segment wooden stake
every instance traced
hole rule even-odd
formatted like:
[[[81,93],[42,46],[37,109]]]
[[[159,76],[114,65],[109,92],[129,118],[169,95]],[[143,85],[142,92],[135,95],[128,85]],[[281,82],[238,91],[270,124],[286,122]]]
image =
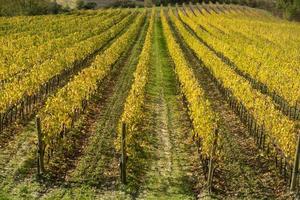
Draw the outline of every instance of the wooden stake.
[[[121,166],[121,182],[124,184],[126,184],[126,157],[127,159],[126,150],[126,124],[124,123],[122,123],[122,127],[121,140],[121,164],[120,162]]]
[[[300,146],[300,135],[298,132],[298,137],[297,148],[295,154],[293,170],[291,181],[290,189],[291,191],[295,191],[297,183],[298,177],[297,179],[298,174],[299,162]]]
[[[208,176],[208,190],[210,194],[212,191],[212,184],[214,168],[214,158],[217,146],[218,133],[218,129],[216,129],[214,133],[215,134],[214,137],[214,142],[212,148],[211,154],[210,156]]]
[[[44,169],[44,152],[43,145],[44,147],[43,143],[41,127],[41,121],[39,116],[37,116],[36,119],[36,125],[38,137],[38,175],[39,175],[43,174],[45,170]]]
[[[0,133],[2,133],[4,128],[3,121],[2,113],[0,113]]]

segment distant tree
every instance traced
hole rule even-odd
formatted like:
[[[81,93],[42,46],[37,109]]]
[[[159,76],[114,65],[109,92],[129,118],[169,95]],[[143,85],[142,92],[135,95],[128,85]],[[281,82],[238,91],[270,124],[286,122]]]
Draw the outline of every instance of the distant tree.
[[[80,10],[81,9],[95,9],[97,7],[97,3],[94,2],[90,2],[86,3],[84,1],[80,0],[76,2],[78,3],[77,4],[76,8]]]
[[[95,9],[97,7],[97,3],[95,2],[89,2],[85,4],[84,8],[87,9]]]
[[[50,5],[51,13],[56,14],[60,13],[62,11],[66,11],[70,10],[67,8],[63,8],[62,5],[58,4],[56,0],[53,1],[53,3],[52,1]]]
[[[79,9],[84,9],[85,3],[84,1],[80,0],[78,0],[76,3],[76,8]]]
[[[300,0],[277,0],[276,2],[277,8],[283,11],[283,16],[288,19],[296,19],[300,20]]]

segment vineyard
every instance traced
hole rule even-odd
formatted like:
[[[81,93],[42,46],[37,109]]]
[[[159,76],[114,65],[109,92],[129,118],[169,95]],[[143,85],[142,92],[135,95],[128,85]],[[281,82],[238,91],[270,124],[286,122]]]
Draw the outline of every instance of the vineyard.
[[[0,199],[189,199],[299,199],[300,117],[300,24],[276,18],[266,11],[232,4],[190,4],[148,8],[110,8],[53,15],[0,17]]]

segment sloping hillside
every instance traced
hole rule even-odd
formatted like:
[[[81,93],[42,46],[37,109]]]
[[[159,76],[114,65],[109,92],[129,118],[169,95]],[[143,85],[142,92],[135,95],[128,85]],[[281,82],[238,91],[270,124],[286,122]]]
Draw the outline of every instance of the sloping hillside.
[[[143,4],[143,0],[136,1],[134,0],[83,0],[86,2],[95,2],[97,3],[99,7],[112,5],[113,4],[117,2],[123,2],[121,1],[125,2],[127,1],[138,2],[142,4]],[[77,0],[57,0],[58,3],[63,5],[67,5],[72,8],[76,6],[76,4]]]

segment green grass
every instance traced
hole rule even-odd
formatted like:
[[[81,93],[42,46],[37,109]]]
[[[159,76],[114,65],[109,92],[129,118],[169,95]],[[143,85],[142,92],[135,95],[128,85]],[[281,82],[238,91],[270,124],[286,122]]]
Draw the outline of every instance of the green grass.
[[[182,103],[177,82],[175,73],[173,69],[173,65],[169,57],[165,39],[163,34],[161,21],[157,18],[155,24],[155,28],[153,46],[152,63],[149,80],[147,87],[147,109],[149,113],[150,130],[148,131],[153,133],[154,141],[152,149],[153,156],[149,158],[149,165],[151,166],[146,175],[146,183],[143,185],[138,199],[195,199],[195,195],[193,191],[193,181],[192,179],[193,173],[192,169],[194,156],[192,154],[195,149],[192,150],[193,146],[192,142],[189,138],[189,123],[187,114]]]

